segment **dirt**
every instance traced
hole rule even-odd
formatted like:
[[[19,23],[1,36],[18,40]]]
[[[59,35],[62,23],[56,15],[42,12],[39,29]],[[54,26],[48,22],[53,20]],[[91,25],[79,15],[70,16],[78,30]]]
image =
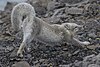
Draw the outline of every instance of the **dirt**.
[[[15,35],[16,34],[12,34],[10,17],[11,11],[15,4],[13,3],[8,3],[5,9],[5,11],[1,12],[0,13],[0,67],[12,67],[15,65],[16,65],[15,67],[20,64],[20,65],[24,65],[25,64],[31,67],[100,67],[99,61],[100,59],[100,38],[100,1],[98,0],[70,0],[58,0],[50,1],[52,0],[46,1],[48,0],[43,0],[43,2],[39,0],[36,1],[39,1],[34,3],[32,0],[30,0],[27,2],[34,6],[35,9],[38,17],[39,17],[48,23],[53,24],[59,24],[71,22],[83,25],[83,29],[81,29],[77,32],[77,36],[79,40],[84,41],[89,41],[91,44],[83,48],[82,48],[75,46],[75,44],[71,45],[73,44],[62,43],[64,44],[51,46],[41,43],[42,42],[33,41],[28,45],[23,54],[24,54],[24,57],[22,58],[16,56],[16,52],[22,40],[19,33]],[[44,4],[46,5],[43,5]],[[50,5],[51,4],[53,5]]]

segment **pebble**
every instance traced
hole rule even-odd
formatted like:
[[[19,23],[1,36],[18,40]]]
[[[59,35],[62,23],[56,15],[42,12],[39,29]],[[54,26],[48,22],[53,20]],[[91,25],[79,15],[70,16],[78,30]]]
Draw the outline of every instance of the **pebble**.
[[[59,67],[70,67],[70,65],[59,65]]]
[[[6,50],[12,51],[14,48],[15,47],[9,46],[5,47],[8,49]]]
[[[66,11],[66,14],[79,15],[83,13],[83,9],[81,8],[73,7],[71,8],[66,8],[65,13]]]
[[[55,9],[55,2],[51,1],[52,2],[49,2],[47,6],[47,10],[50,11]]]
[[[4,21],[0,20],[0,24],[4,23],[2,22]]]
[[[95,64],[92,64],[88,65],[88,67],[100,67],[100,65]]]
[[[28,62],[24,61],[19,61],[21,62],[18,62],[12,65],[12,67],[31,67]]]

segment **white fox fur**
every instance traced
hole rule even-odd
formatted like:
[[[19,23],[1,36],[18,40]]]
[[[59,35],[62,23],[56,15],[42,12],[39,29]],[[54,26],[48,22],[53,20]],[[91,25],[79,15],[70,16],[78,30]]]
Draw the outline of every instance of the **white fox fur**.
[[[22,52],[26,44],[30,44],[28,43],[30,42],[34,39],[36,39],[43,42],[48,44],[55,43],[71,42],[75,41],[74,42],[79,46],[81,46],[83,45],[81,44],[86,45],[90,43],[86,41],[84,42],[82,42],[75,38],[74,37],[74,33],[73,29],[76,27],[78,27],[80,26],[74,23],[64,23],[60,25],[56,24],[52,24],[52,25],[47,23],[41,19],[37,17],[36,18],[36,14],[34,8],[34,7],[27,3],[19,3],[21,4],[17,4],[13,9],[11,15],[11,20],[12,26],[15,31],[19,31],[22,30],[23,32],[23,40],[18,50],[17,55],[22,56]]]

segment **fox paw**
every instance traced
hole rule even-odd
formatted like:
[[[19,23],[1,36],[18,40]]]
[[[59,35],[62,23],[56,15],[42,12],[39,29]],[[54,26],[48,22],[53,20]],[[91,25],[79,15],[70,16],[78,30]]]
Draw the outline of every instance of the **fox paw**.
[[[18,57],[23,57],[23,55],[21,51],[18,51],[17,54]]]

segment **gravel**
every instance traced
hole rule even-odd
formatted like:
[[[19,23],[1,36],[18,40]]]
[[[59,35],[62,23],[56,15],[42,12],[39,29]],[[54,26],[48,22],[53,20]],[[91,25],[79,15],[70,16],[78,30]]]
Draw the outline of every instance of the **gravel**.
[[[65,43],[58,45],[50,45],[44,44],[40,42],[32,41],[27,48],[23,54],[24,54],[24,57],[22,58],[17,57],[16,54],[17,51],[20,44],[22,40],[22,38],[15,37],[12,33],[11,27],[10,16],[12,8],[15,5],[12,3],[8,3],[6,9],[5,7],[5,11],[0,11],[0,67],[11,67],[15,65],[15,67],[21,66],[25,65],[25,67],[100,67],[100,47],[100,5],[99,7],[100,1],[98,0],[60,0],[49,1],[45,0],[40,3],[39,1],[33,3],[32,1],[34,0],[29,0],[29,4],[30,3],[34,6],[38,17],[42,18],[45,21],[52,24],[70,23],[72,22],[75,23],[79,24],[83,26],[83,28],[78,31],[77,34],[78,39],[82,41],[89,41],[91,44],[83,48],[77,47],[71,44]],[[44,6],[43,2],[46,1],[46,3]],[[20,35],[19,33],[18,35]],[[53,5],[50,5],[51,4]]]

